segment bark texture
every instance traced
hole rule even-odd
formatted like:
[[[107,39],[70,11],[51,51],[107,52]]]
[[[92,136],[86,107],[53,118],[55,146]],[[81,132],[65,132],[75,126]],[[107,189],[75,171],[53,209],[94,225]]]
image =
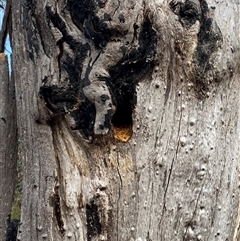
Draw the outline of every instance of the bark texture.
[[[0,236],[3,241],[6,235],[8,220],[10,217],[12,204],[13,200],[15,183],[16,173],[17,149],[17,139],[16,116],[15,99],[14,86],[14,82],[9,76],[7,56],[1,52],[0,57],[0,71],[1,75],[0,80],[0,144],[1,142],[0,151],[0,212]]]
[[[138,240],[239,240],[239,97],[240,45],[239,41],[240,7],[238,0],[225,1],[205,0],[168,1],[160,0],[142,1],[63,0],[53,1],[18,0],[13,2],[13,44],[20,145],[23,161],[23,196],[21,225],[18,236],[19,240]]]

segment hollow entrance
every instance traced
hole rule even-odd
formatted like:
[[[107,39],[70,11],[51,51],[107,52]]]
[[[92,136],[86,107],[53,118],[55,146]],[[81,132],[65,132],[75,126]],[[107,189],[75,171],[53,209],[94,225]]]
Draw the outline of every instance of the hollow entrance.
[[[115,138],[123,142],[126,142],[131,138],[132,134],[132,127],[133,123],[132,118],[132,110],[131,103],[129,99],[124,99],[126,100],[121,100],[117,107],[116,111],[113,116],[112,118],[113,132]]]

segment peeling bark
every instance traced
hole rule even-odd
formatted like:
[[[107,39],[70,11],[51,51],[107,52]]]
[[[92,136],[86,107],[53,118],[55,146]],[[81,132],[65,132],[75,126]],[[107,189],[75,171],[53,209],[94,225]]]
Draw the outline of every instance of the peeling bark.
[[[234,27],[240,24],[238,2],[233,0],[227,3],[213,0],[152,1],[50,0],[40,1],[21,0],[13,2],[13,41],[16,88],[19,136],[24,168],[22,215],[21,225],[18,237],[25,240],[183,240],[237,240],[239,236],[238,230],[239,184],[239,70],[240,56],[239,30]]]

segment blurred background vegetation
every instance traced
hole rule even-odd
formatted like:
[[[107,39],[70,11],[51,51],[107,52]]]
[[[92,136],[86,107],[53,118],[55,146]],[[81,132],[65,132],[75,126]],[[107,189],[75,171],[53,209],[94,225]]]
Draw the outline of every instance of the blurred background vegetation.
[[[5,52],[4,50],[5,54],[8,56],[9,66],[10,71],[11,69],[11,63],[10,65],[12,51],[10,42],[9,38],[9,34],[7,37],[7,39],[5,45]],[[4,14],[4,10],[6,5],[7,0],[0,0],[0,26],[2,26],[2,22]]]

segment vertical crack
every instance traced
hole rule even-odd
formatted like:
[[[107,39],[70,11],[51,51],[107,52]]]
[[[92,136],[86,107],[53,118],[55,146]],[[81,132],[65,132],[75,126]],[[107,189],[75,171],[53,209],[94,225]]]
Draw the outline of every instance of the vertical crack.
[[[57,41],[57,45],[59,48],[59,53],[57,57],[58,61],[58,66],[59,76],[59,80],[61,83],[61,59],[63,55],[63,48],[64,50],[63,46],[63,42],[64,42],[62,38],[61,39]]]
[[[119,168],[119,155],[117,152],[117,166],[118,164],[117,168],[117,172],[119,177],[120,182],[119,189],[119,195],[117,203],[117,216],[119,212],[119,203],[121,196],[122,183],[122,179],[121,174]],[[117,217],[117,241],[119,240],[118,232],[119,226],[118,220],[119,220]]]
[[[113,15],[113,17],[119,8],[120,6],[120,0],[118,0],[118,5],[114,11]]]
[[[59,191],[59,186],[57,185],[55,185],[54,192],[55,192],[54,195],[53,200],[54,204],[53,202],[54,208],[54,212],[56,219],[59,229],[59,231],[62,237],[63,235],[64,237],[65,232],[63,218],[62,220],[61,207]]]
[[[178,135],[177,133],[178,140],[176,149],[175,156],[172,160],[171,166],[169,172],[168,179],[165,191],[164,193],[163,204],[162,212],[161,217],[159,224],[159,229],[163,220],[164,215],[166,207],[166,198],[169,186],[172,173],[174,163],[177,158],[178,153],[180,144],[180,133],[182,118],[182,110],[180,113],[180,117],[178,129]],[[182,96],[181,98],[181,103],[182,101]]]
[[[61,167],[60,166],[60,160],[58,159],[56,137],[55,139],[54,131],[58,131],[53,129],[52,130],[53,146],[54,150],[56,163],[57,167],[57,174],[55,182],[54,193],[53,197],[52,198],[52,203],[54,211],[54,213],[59,230],[61,236],[64,237],[65,233],[64,224],[62,216],[61,207],[61,200],[59,192],[60,183],[60,179],[59,181]]]
[[[205,178],[203,183],[201,187],[201,189],[197,197],[197,199],[193,212],[191,220],[187,223],[185,232],[184,233],[183,241],[187,241],[189,240],[187,234],[188,236],[188,229],[192,226],[193,222],[193,220],[196,214],[197,208],[199,201],[203,188],[206,178]]]

